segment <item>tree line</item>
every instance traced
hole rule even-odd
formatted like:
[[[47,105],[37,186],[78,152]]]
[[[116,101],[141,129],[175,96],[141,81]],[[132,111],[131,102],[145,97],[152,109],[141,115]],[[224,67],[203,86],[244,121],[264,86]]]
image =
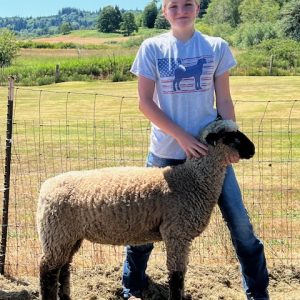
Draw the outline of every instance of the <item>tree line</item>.
[[[300,0],[202,0],[200,13],[195,26],[204,33],[214,36],[222,36],[234,47],[246,49],[256,45],[261,45],[260,51],[269,52],[276,52],[276,56],[289,60],[289,65],[297,66],[297,61],[299,56],[300,34]],[[33,18],[11,18],[10,23],[7,18],[0,18],[0,67],[10,65],[18,50],[18,44],[14,32],[27,33],[31,30],[37,34],[54,31],[54,26],[60,33],[67,34],[72,30],[83,28],[93,28],[105,33],[117,32],[126,35],[130,35],[141,27],[165,29],[170,26],[161,14],[161,5],[154,0],[147,4],[143,11],[126,11],[116,6],[107,6],[94,13],[82,11],[72,8],[65,8],[60,11],[57,16]],[[139,43],[140,39],[133,40]]]
[[[31,35],[29,36],[51,35],[61,33],[63,27],[67,24],[69,28],[73,30],[84,29],[91,29],[95,27],[96,22],[99,15],[99,11],[93,12],[83,11],[75,8],[71,8],[67,7],[59,11],[57,15],[32,18],[34,17],[12,17],[0,18],[0,28],[6,28],[13,31],[19,35],[26,36]]]
[[[244,44],[245,46],[257,43],[265,39],[285,36],[296,40],[300,40],[300,0],[202,0],[199,18],[204,24],[208,25],[214,29],[211,33],[214,35],[221,33],[226,39],[228,36],[231,43],[233,35],[238,44]],[[161,13],[161,1],[156,0],[152,0],[145,6],[144,10],[127,11],[116,6],[106,6],[94,12],[83,11],[75,8],[66,7],[59,11],[57,15],[45,17],[29,18],[14,17],[8,18],[0,18],[0,28],[7,28],[20,35],[51,35],[60,33],[67,34],[72,30],[85,29],[97,29],[102,32],[118,32],[126,35],[130,35],[140,27],[166,29],[170,26]]]

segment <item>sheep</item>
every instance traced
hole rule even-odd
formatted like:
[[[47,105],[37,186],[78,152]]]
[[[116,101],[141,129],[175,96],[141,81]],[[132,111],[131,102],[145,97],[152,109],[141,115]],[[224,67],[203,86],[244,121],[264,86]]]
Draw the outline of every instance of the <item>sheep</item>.
[[[165,241],[167,256],[167,267],[169,274],[169,300],[183,300],[184,288],[184,278],[187,268],[188,256],[193,239],[200,235],[208,224],[213,209],[217,202],[220,195],[226,169],[231,155],[238,155],[242,159],[249,159],[255,154],[254,144],[241,132],[233,121],[217,120],[208,125],[203,131],[200,140],[208,146],[208,154],[201,158],[193,158],[180,165],[163,168],[129,167],[115,167],[92,170],[68,172],[49,179],[42,184],[39,197],[37,213],[37,227],[41,244],[42,252],[40,263],[40,295],[43,300],[70,299],[70,265],[73,256],[79,248],[83,239],[96,243],[118,245],[135,245],[161,241]]]

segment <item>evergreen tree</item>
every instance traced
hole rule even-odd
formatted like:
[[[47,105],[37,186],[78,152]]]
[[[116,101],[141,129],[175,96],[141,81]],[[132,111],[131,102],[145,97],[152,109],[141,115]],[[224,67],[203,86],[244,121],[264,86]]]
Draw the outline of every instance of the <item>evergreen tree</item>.
[[[118,6],[115,6],[116,18],[116,23],[120,24],[118,25],[120,26],[122,21],[123,21],[122,13],[121,12]]]
[[[135,18],[134,14],[130,12],[125,12],[122,16],[123,21],[121,23],[121,29],[124,33],[127,36],[131,35],[134,31],[138,31],[138,26],[136,25]]]
[[[148,28],[154,28],[155,21],[158,14],[158,9],[156,5],[156,1],[153,1],[147,5],[144,9],[143,14],[143,25]]]
[[[98,18],[97,27],[99,31],[107,33],[115,32],[116,30],[120,29],[120,19],[119,12],[114,7],[110,6],[105,6],[101,11]]]
[[[205,14],[209,4],[212,1],[210,0],[201,0],[200,3],[200,8],[199,15],[197,16],[201,17]]]
[[[168,29],[170,28],[170,24],[169,23],[161,12],[157,15],[157,17],[155,21],[154,27],[158,29]]]

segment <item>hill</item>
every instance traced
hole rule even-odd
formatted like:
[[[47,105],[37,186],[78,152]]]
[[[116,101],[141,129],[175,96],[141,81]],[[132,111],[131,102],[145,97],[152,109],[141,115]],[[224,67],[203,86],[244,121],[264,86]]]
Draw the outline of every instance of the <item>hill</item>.
[[[27,17],[26,18],[15,16],[17,17],[12,17],[0,18],[0,28],[9,28],[17,33],[22,36],[34,36],[49,35],[58,34],[60,26],[64,23],[69,23],[72,29],[72,30],[85,29],[91,29],[95,28],[95,24],[98,17],[99,11],[95,12],[91,12],[67,7],[59,11],[57,15],[36,17],[37,18]]]

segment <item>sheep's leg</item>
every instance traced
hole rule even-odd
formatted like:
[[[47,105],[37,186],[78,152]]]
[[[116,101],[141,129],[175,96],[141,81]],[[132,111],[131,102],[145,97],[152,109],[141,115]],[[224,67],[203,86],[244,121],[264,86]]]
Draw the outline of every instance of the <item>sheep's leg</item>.
[[[167,256],[167,266],[169,273],[169,300],[182,300],[184,295],[184,277],[186,272],[188,260],[189,249],[190,244],[185,240],[173,236],[165,240],[166,244]]]
[[[70,300],[70,263],[68,263],[61,267],[59,278],[59,284],[60,282],[59,289],[59,293],[58,291],[59,299],[62,300]]]
[[[182,300],[184,295],[184,273],[181,271],[171,271],[169,275],[169,290],[170,288],[169,295],[169,300]]]
[[[79,249],[81,245],[82,240],[78,240],[75,244],[71,251],[68,263],[67,263],[63,265],[60,271],[59,278],[59,284],[60,282],[59,289],[59,293],[58,291],[59,299],[62,300],[70,300],[70,265],[72,261],[72,259],[74,255]]]
[[[41,261],[40,268],[40,296],[41,300],[57,300],[58,284],[58,278],[60,270],[60,267],[54,268],[55,269],[50,269],[48,265],[46,263],[42,262]]]

